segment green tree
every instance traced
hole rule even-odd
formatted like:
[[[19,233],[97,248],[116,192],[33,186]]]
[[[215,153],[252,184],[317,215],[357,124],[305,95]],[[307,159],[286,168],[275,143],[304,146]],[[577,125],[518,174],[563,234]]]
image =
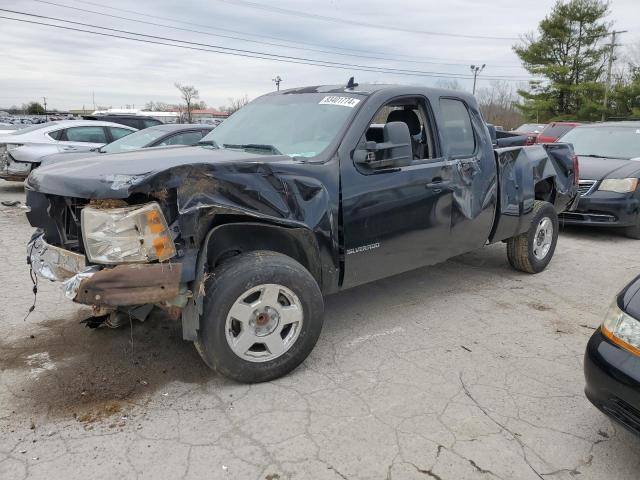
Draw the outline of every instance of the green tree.
[[[607,38],[611,24],[604,20],[609,10],[608,2],[601,0],[558,0],[551,13],[540,22],[537,33],[525,36],[520,44],[513,47],[526,69],[534,76],[544,78],[543,82],[530,82],[530,89],[518,91],[524,100],[520,108],[527,117],[539,121],[574,118],[579,119],[596,119],[602,110],[601,103],[604,87],[601,82],[608,53]]]
[[[25,112],[26,110],[26,114],[31,115],[43,115],[45,114],[45,110],[43,106],[39,103],[37,102],[30,102],[26,107]]]

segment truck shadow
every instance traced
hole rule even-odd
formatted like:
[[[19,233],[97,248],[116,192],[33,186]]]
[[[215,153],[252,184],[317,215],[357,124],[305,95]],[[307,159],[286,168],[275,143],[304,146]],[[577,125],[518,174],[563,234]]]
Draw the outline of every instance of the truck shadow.
[[[81,421],[93,421],[145,404],[154,393],[171,382],[186,384],[202,384],[215,376],[202,362],[191,343],[182,341],[179,325],[158,313],[143,324],[136,322],[129,326],[118,329],[89,329],[78,322],[87,315],[79,314],[74,317],[39,322],[31,335],[8,340],[0,339],[0,368],[4,385],[13,398],[11,414],[32,418],[45,416],[77,418]]]
[[[216,387],[223,388],[231,382],[217,375],[205,366],[191,342],[183,341],[179,323],[166,318],[162,312],[156,310],[145,323],[135,322],[119,329],[90,329],[79,323],[90,311],[82,309],[66,317],[40,321],[26,331],[33,334],[0,340],[0,368],[4,385],[12,397],[12,413],[30,418],[43,416],[76,418],[86,422],[107,418],[124,410],[146,405],[162,389],[185,384],[200,386],[213,382]],[[316,348],[321,356],[333,339],[347,339],[353,336],[353,327],[359,325],[361,329],[378,328],[370,323],[368,317],[385,308],[401,308],[404,303],[447,294],[463,294],[466,288],[472,289],[481,283],[512,275],[516,277],[522,275],[510,270],[501,244],[457,257],[439,265],[419,269],[358,287],[327,298],[324,331]],[[464,284],[459,280],[464,272]]]

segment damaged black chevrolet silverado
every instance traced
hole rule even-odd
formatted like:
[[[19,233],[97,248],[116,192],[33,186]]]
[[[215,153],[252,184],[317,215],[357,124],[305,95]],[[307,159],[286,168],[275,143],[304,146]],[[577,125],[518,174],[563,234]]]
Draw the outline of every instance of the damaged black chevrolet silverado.
[[[316,86],[272,93],[252,101],[204,138],[201,146],[112,154],[108,158],[76,160],[34,170],[27,183],[30,224],[38,229],[27,249],[31,266],[40,277],[62,282],[68,298],[90,306],[109,323],[120,315],[144,318],[155,305],[163,308],[182,322],[183,337],[194,342],[205,363],[222,374],[243,382],[262,382],[286,374],[302,362],[314,347],[323,325],[323,296],[422,266],[434,264],[490,243],[506,241],[508,260],[515,269],[531,273],[541,272],[552,258],[558,235],[557,212],[572,208],[577,192],[577,163],[570,146],[564,144],[496,149],[471,94],[419,87],[350,84],[346,86]]]

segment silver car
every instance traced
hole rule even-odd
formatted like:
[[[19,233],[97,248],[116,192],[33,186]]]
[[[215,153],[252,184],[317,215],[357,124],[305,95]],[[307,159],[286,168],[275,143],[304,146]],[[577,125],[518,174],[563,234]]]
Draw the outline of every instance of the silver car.
[[[88,151],[102,146],[136,131],[134,128],[110,122],[92,121],[80,121],[69,120],[44,123],[21,129],[11,133],[0,135],[0,178],[13,181],[24,181],[31,171],[38,166],[43,156],[63,152],[77,152]]]

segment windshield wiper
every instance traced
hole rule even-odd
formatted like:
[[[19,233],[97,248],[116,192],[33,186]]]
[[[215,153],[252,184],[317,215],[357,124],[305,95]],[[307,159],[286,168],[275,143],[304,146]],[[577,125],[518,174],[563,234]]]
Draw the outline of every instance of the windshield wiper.
[[[268,151],[276,155],[283,155],[275,146],[267,144],[223,144],[224,148],[236,149],[253,150],[259,150]]]
[[[618,157],[602,155],[592,154],[578,154],[578,156],[593,158],[613,159],[617,159],[628,160],[628,158],[622,157]]]

